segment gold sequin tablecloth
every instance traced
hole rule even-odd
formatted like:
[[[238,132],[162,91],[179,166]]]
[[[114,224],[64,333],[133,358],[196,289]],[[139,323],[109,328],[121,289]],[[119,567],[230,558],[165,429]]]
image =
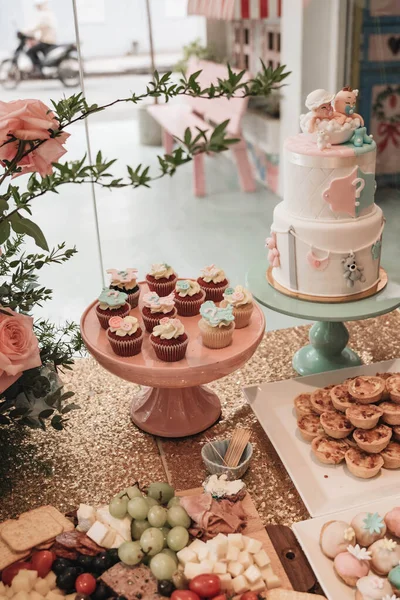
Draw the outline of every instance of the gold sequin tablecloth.
[[[290,378],[295,375],[291,363],[293,353],[307,342],[309,326],[267,332],[255,356],[241,369],[209,386],[219,394],[222,405],[222,419],[204,434],[180,440],[161,440],[140,431],[130,422],[129,411],[134,385],[123,381],[105,371],[92,358],[78,360],[72,373],[63,377],[67,388],[76,391],[75,401],[81,406],[81,410],[70,413],[69,427],[60,432],[49,429],[45,432],[20,429],[11,426],[0,428],[0,520],[15,516],[24,511],[42,504],[52,504],[64,512],[76,506],[81,502],[95,503],[106,502],[118,491],[137,480],[146,485],[152,481],[169,479],[180,490],[199,486],[206,475],[200,454],[200,448],[206,436],[211,439],[228,436],[236,425],[252,426],[254,453],[251,466],[244,479],[265,524],[269,522],[290,525],[295,521],[308,518],[307,512],[273,447],[242,396],[241,387],[246,385]],[[361,357],[365,364],[400,357],[400,313],[396,311],[378,318],[349,323],[350,345]]]

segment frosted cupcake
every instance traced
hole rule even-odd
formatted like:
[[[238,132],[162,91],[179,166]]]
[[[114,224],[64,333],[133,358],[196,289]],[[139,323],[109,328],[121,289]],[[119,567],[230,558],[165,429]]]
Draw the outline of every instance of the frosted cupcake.
[[[223,295],[223,300],[220,305],[220,307],[225,307],[229,305],[233,306],[233,314],[235,318],[235,328],[238,329],[243,328],[249,325],[254,306],[252,294],[247,289],[240,285],[239,285],[234,288],[228,286]]]
[[[213,349],[221,349],[231,344],[235,326],[233,313],[233,309],[231,305],[223,308],[218,308],[213,301],[207,301],[201,306],[200,311],[202,318],[199,322],[199,328],[201,333],[203,346]]]
[[[151,343],[156,354],[159,359],[166,362],[174,362],[184,359],[189,340],[182,323],[179,319],[171,319],[165,316],[154,329],[150,339]]]
[[[206,294],[200,287],[199,282],[192,280],[178,280],[175,287],[174,297],[178,315],[186,317],[190,317],[199,314],[200,308],[204,301]]]
[[[172,267],[165,263],[152,264],[150,271],[146,276],[146,280],[150,290],[156,292],[160,296],[166,296],[173,292],[177,281],[177,276]]]
[[[149,292],[143,295],[143,302],[142,315],[145,327],[148,332],[151,334],[155,326],[159,324],[160,320],[166,316],[170,318],[175,318],[177,314],[175,306],[174,294],[164,297],[160,297],[156,292]]]
[[[104,288],[98,299],[98,303],[96,307],[96,314],[102,328],[107,329],[109,325],[108,324],[109,319],[113,316],[125,317],[129,315],[131,308],[127,300],[128,297],[126,293],[115,290],[111,290],[108,288]]]
[[[109,327],[107,331],[107,337],[112,349],[117,355],[127,357],[133,356],[140,353],[144,336],[144,332],[140,327],[138,319],[132,316],[127,316],[123,318],[117,316],[109,318]]]
[[[215,302],[221,302],[223,299],[223,295],[226,289],[230,285],[223,270],[214,265],[210,265],[203,268],[200,276],[197,280],[201,288],[206,293],[206,300],[211,300]]]
[[[107,272],[111,277],[110,285],[110,289],[120,291],[125,293],[129,296],[127,300],[132,309],[137,307],[140,294],[140,290],[137,281],[137,269],[132,268],[128,268],[124,270],[108,269]]]

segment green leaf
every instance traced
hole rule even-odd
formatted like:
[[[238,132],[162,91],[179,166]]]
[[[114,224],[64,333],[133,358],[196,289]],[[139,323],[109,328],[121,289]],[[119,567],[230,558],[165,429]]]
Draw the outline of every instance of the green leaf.
[[[5,199],[0,197],[0,214],[3,214],[9,207],[8,203]]]
[[[80,406],[74,403],[72,403],[62,408],[61,412],[62,414],[66,414],[71,411],[80,409]]]
[[[54,412],[54,409],[45,409],[39,413],[39,418],[43,419],[46,418],[50,417]]]
[[[10,225],[9,221],[4,221],[0,223],[0,244],[3,244],[10,236]]]
[[[17,233],[21,234],[25,234],[31,237],[35,240],[37,246],[47,251],[50,251],[46,240],[41,230],[38,225],[33,222],[29,219],[22,217],[16,212],[11,218],[11,223],[13,230]]]

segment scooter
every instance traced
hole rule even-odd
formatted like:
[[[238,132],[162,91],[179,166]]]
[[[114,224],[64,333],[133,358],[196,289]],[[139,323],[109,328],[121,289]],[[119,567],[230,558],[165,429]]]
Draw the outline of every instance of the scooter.
[[[6,89],[15,89],[22,80],[55,79],[59,79],[65,87],[75,87],[80,83],[79,64],[76,45],[74,44],[55,45],[49,48],[46,53],[40,54],[42,72],[36,72],[30,58],[26,53],[29,46],[29,42],[35,39],[18,31],[17,35],[19,43],[12,58],[3,60],[0,64],[0,83]]]

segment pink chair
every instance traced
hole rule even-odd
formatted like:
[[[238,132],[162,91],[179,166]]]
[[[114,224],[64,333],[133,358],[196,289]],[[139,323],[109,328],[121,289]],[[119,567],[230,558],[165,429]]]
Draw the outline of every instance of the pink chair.
[[[172,104],[165,104],[153,105],[148,108],[149,112],[162,128],[164,149],[167,154],[172,152],[175,138],[183,139],[186,128],[190,128],[193,136],[198,134],[197,128],[212,130],[211,126],[230,119],[227,130],[231,137],[240,138],[240,142],[231,146],[238,172],[241,189],[246,192],[253,192],[256,188],[252,165],[249,160],[245,141],[242,136],[241,127],[241,119],[247,108],[248,98],[229,98],[223,97],[210,99],[182,96],[183,102]],[[197,80],[202,88],[206,88],[212,83],[217,83],[218,78],[225,79],[227,75],[227,69],[226,65],[194,59],[190,60],[187,76],[197,71],[202,71]],[[204,159],[204,153],[194,156],[194,177],[193,182],[195,195],[199,197],[206,195]],[[250,74],[246,72],[242,81],[250,80]],[[234,72],[239,71],[233,68]]]

